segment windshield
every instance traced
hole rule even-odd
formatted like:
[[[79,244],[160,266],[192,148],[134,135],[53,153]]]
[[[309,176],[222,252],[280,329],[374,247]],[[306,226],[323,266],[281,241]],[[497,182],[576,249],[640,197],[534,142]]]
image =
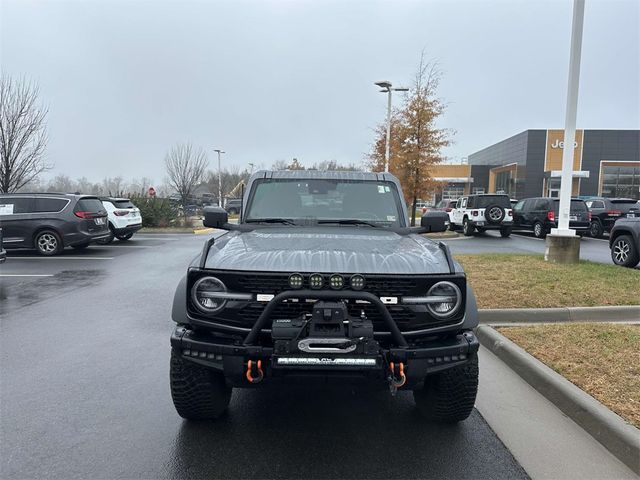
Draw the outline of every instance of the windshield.
[[[398,227],[405,226],[399,197],[395,184],[391,182],[320,179],[263,179],[255,182],[248,202],[246,222],[270,219],[286,219],[296,223],[305,223],[312,221],[326,223],[330,221],[359,220],[383,227]]]

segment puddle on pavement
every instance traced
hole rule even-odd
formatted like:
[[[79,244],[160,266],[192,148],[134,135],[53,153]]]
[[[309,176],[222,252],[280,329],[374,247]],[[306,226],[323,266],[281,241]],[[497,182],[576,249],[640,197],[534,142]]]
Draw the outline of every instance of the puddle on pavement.
[[[100,282],[107,273],[103,270],[70,270],[60,272],[51,277],[45,277],[34,280],[31,279],[14,283],[10,285],[0,280],[0,315],[8,314],[22,307],[61,295],[70,291],[94,285]]]

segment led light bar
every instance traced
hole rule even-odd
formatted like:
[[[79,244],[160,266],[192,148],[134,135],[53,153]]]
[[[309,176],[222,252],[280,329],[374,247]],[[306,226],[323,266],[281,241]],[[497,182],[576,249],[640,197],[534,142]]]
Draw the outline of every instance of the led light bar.
[[[375,358],[338,358],[316,357],[278,357],[277,360],[278,365],[325,365],[348,366],[376,366],[377,363]]]

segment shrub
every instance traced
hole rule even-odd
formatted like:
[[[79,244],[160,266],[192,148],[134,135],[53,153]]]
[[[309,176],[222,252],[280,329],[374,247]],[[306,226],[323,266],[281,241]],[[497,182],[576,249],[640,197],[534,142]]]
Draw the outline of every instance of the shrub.
[[[169,199],[153,197],[132,197],[131,200],[134,205],[140,209],[143,227],[166,227],[173,226],[178,219],[179,214],[177,209]]]

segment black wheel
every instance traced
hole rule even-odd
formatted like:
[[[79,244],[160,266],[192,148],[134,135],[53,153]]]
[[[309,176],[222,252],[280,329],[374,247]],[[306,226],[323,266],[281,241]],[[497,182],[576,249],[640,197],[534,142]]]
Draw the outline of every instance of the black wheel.
[[[425,379],[424,389],[414,390],[414,399],[419,412],[426,418],[430,420],[447,423],[455,423],[466,419],[472,412],[476,397],[478,386],[478,361],[477,354],[473,354],[465,365],[446,370],[440,373],[429,376]]]
[[[232,389],[225,384],[225,380],[222,374],[189,362],[182,359],[179,354],[172,349],[170,367],[170,383],[171,393],[175,409],[182,418],[193,420],[204,420],[217,418],[225,411],[230,401]]]
[[[617,265],[633,268],[640,263],[640,253],[637,246],[635,245],[632,237],[628,235],[621,235],[615,239],[611,247],[611,255],[613,262]]]
[[[547,233],[545,227],[540,222],[536,222],[533,226],[533,232],[535,237],[537,238],[541,238],[541,239],[545,238]]]
[[[481,232],[481,234],[486,232],[486,228],[484,227],[476,227],[476,229],[480,234]]]
[[[114,239],[115,237],[113,231],[110,230],[109,232],[109,236],[102,239],[96,241],[97,244],[104,245],[110,244]]]
[[[71,247],[77,250],[83,250],[89,247],[89,243],[83,243],[85,244],[74,245]]]
[[[500,230],[500,234],[502,238],[507,238],[511,235],[512,229],[512,227],[501,227]]]
[[[595,220],[591,222],[589,229],[589,235],[593,238],[600,238],[602,237],[604,232],[602,226],[599,221]]]
[[[463,228],[462,228],[464,236],[472,236],[474,232],[475,228],[469,221],[466,217],[463,221]]]
[[[485,219],[488,223],[493,224],[499,224],[504,218],[506,213],[504,209],[498,205],[495,204],[487,206],[485,210]]]
[[[457,228],[455,224],[451,222],[450,222],[449,226],[449,230],[452,231],[456,231]]]
[[[115,236],[118,240],[122,241],[126,241],[130,239],[133,235],[133,233],[126,233],[124,234],[115,234]]]
[[[39,254],[47,256],[52,256],[61,252],[64,247],[58,234],[52,230],[44,230],[37,233],[34,239],[34,245]]]

